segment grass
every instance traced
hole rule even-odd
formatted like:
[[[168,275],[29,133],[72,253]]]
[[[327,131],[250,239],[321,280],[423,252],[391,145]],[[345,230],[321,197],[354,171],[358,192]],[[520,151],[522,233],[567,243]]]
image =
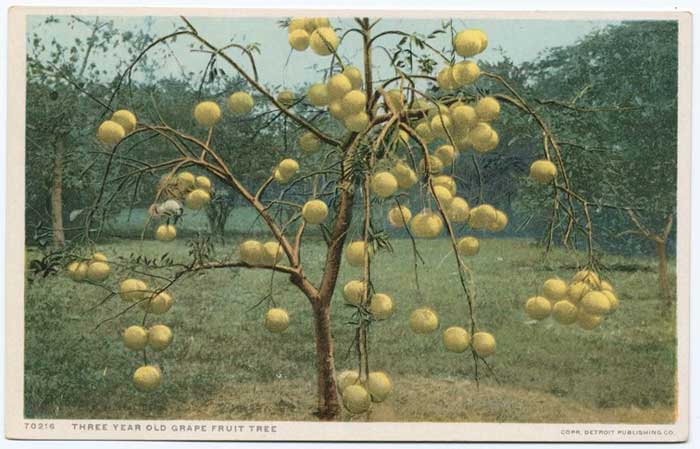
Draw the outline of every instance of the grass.
[[[148,218],[146,208],[134,208],[130,214],[128,209],[123,210],[111,220],[106,223],[106,235],[112,235],[140,239],[144,224]],[[268,229],[255,210],[249,207],[238,207],[233,209],[226,223],[225,230],[227,234],[238,234],[253,235],[269,233]],[[192,236],[198,233],[209,233],[209,226],[206,214],[202,211],[194,211],[187,209],[182,219],[178,224],[178,235],[183,236]],[[151,223],[146,235],[151,235],[157,223]]]
[[[415,289],[409,240],[393,239],[394,252],[375,255],[372,273],[376,289],[393,295],[397,311],[391,320],[374,324],[370,333],[370,368],[386,370],[395,382],[395,393],[367,416],[342,419],[510,422],[673,422],[675,414],[676,343],[674,313],[662,313],[652,260],[609,256],[603,261],[610,266],[639,268],[632,271],[613,271],[605,274],[614,284],[620,298],[620,309],[593,332],[559,325],[550,319],[534,324],[525,319],[522,306],[527,297],[536,294],[544,280],[552,276],[570,277],[573,255],[557,251],[543,264],[540,250],[519,239],[483,239],[481,253],[470,260],[479,291],[477,318],[480,328],[492,332],[497,338],[497,353],[489,359],[497,377],[482,377],[480,390],[475,389],[472,356],[448,353],[442,348],[440,331],[424,337],[411,334],[407,324],[409,313],[419,305],[430,305],[440,314],[440,328],[467,323],[467,310],[448,242],[444,239],[418,242],[427,265],[420,268],[421,294]],[[276,274],[272,282],[268,271],[235,270],[210,272],[186,278],[171,289],[176,303],[170,312],[151,321],[170,325],[176,337],[170,348],[152,358],[164,369],[164,383],[158,393],[138,393],[129,382],[133,370],[142,363],[140,355],[122,348],[120,330],[143,319],[133,311],[95,328],[99,321],[116,314],[125,306],[116,298],[94,310],[87,312],[105,293],[100,287],[72,282],[59,275],[29,284],[26,299],[25,415],[36,418],[148,418],[309,420],[315,404],[314,342],[309,303],[283,276]],[[362,276],[359,268],[343,267],[332,312],[337,370],[355,367],[356,358],[351,348],[354,330],[348,323],[353,311],[344,305],[340,292],[345,281]],[[282,336],[266,333],[261,323],[266,304],[252,308],[272,288],[276,304],[290,310],[291,326]],[[116,240],[99,248],[111,258],[132,252],[153,255],[161,254],[164,244],[152,241]],[[303,254],[306,270],[314,281],[319,280],[323,251],[323,241],[308,239]],[[167,251],[179,260],[187,258],[187,247],[181,239],[167,245]],[[217,249],[218,258],[234,254],[234,241]],[[118,273],[107,282],[113,283],[127,273]]]

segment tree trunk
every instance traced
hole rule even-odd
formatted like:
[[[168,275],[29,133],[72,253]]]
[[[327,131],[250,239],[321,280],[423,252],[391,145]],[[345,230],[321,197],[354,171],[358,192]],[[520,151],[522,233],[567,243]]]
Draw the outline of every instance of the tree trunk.
[[[318,383],[318,415],[321,420],[333,420],[338,416],[340,409],[335,379],[335,373],[333,340],[331,332],[330,301],[320,300],[314,307],[314,319],[317,361]]]
[[[65,245],[65,238],[63,222],[62,187],[64,150],[64,145],[63,141],[60,137],[55,144],[53,167],[53,183],[51,191],[52,227],[52,237],[53,245],[59,247]]]
[[[669,306],[672,302],[672,297],[668,273],[668,265],[666,251],[666,241],[660,239],[655,242],[658,262],[659,287],[662,298]]]

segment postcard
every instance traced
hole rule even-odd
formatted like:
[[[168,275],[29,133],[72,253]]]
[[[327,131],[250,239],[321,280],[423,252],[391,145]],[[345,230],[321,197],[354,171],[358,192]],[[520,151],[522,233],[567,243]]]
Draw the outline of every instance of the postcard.
[[[670,442],[688,439],[691,15],[687,13],[396,11],[16,7],[10,10],[8,161],[6,436],[19,439],[367,441],[527,441]]]

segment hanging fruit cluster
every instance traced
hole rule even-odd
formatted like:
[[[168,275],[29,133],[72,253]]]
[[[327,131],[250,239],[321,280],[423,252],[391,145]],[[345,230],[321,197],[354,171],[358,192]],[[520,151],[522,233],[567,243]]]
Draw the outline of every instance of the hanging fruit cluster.
[[[576,324],[583,329],[591,330],[598,326],[606,317],[618,308],[619,302],[611,283],[602,279],[592,270],[581,270],[572,277],[569,283],[559,278],[552,278],[545,281],[540,295],[530,297],[525,304],[525,311],[528,317],[534,320],[540,321],[552,316],[559,324],[566,325]]]

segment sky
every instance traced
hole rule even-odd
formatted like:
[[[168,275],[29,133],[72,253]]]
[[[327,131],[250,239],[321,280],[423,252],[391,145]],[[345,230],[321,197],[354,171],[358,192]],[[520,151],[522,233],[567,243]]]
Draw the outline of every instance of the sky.
[[[261,54],[256,56],[256,63],[260,77],[267,85],[293,88],[300,84],[317,81],[319,76],[314,66],[327,67],[329,58],[315,55],[310,49],[304,52],[291,51],[287,41],[287,30],[279,27],[276,18],[190,17],[191,21],[203,36],[216,45],[222,46],[232,42],[247,44],[255,42],[260,44]],[[477,56],[476,60],[497,61],[505,55],[517,63],[534,59],[549,47],[571,45],[590,32],[616,22],[600,21],[514,20],[510,19],[466,21],[458,19],[452,22],[456,31],[467,28],[479,28],[485,31],[489,39],[489,48]],[[112,20],[119,30],[129,30],[148,29],[150,33],[159,36],[172,32],[183,24],[178,17],[103,17],[102,20]],[[162,74],[188,72],[198,73],[206,66],[208,55],[191,51],[184,39],[171,45],[173,57],[160,70]],[[44,38],[54,38],[64,44],[70,44],[78,37],[84,41],[89,33],[88,27],[78,26],[69,29],[64,19],[57,24],[42,24],[44,17],[30,16],[27,23],[28,34],[36,31]],[[375,33],[391,29],[399,29],[427,34],[440,27],[440,20],[395,19],[383,19],[375,29]],[[346,63],[361,66],[361,40],[360,35],[352,32],[340,48],[339,53]],[[384,52],[376,51],[374,57],[376,78],[390,76],[394,73],[387,65],[388,58]],[[352,19],[330,17],[333,26],[347,29],[355,25]],[[382,44],[390,47],[398,41],[398,37],[390,36],[382,39]],[[230,55],[250,69],[239,51],[231,51]],[[105,67],[113,67],[117,56],[98,61]],[[438,42],[440,47],[449,45],[448,35],[442,35],[439,39],[429,42]],[[128,61],[130,56],[124,52],[121,56]]]

